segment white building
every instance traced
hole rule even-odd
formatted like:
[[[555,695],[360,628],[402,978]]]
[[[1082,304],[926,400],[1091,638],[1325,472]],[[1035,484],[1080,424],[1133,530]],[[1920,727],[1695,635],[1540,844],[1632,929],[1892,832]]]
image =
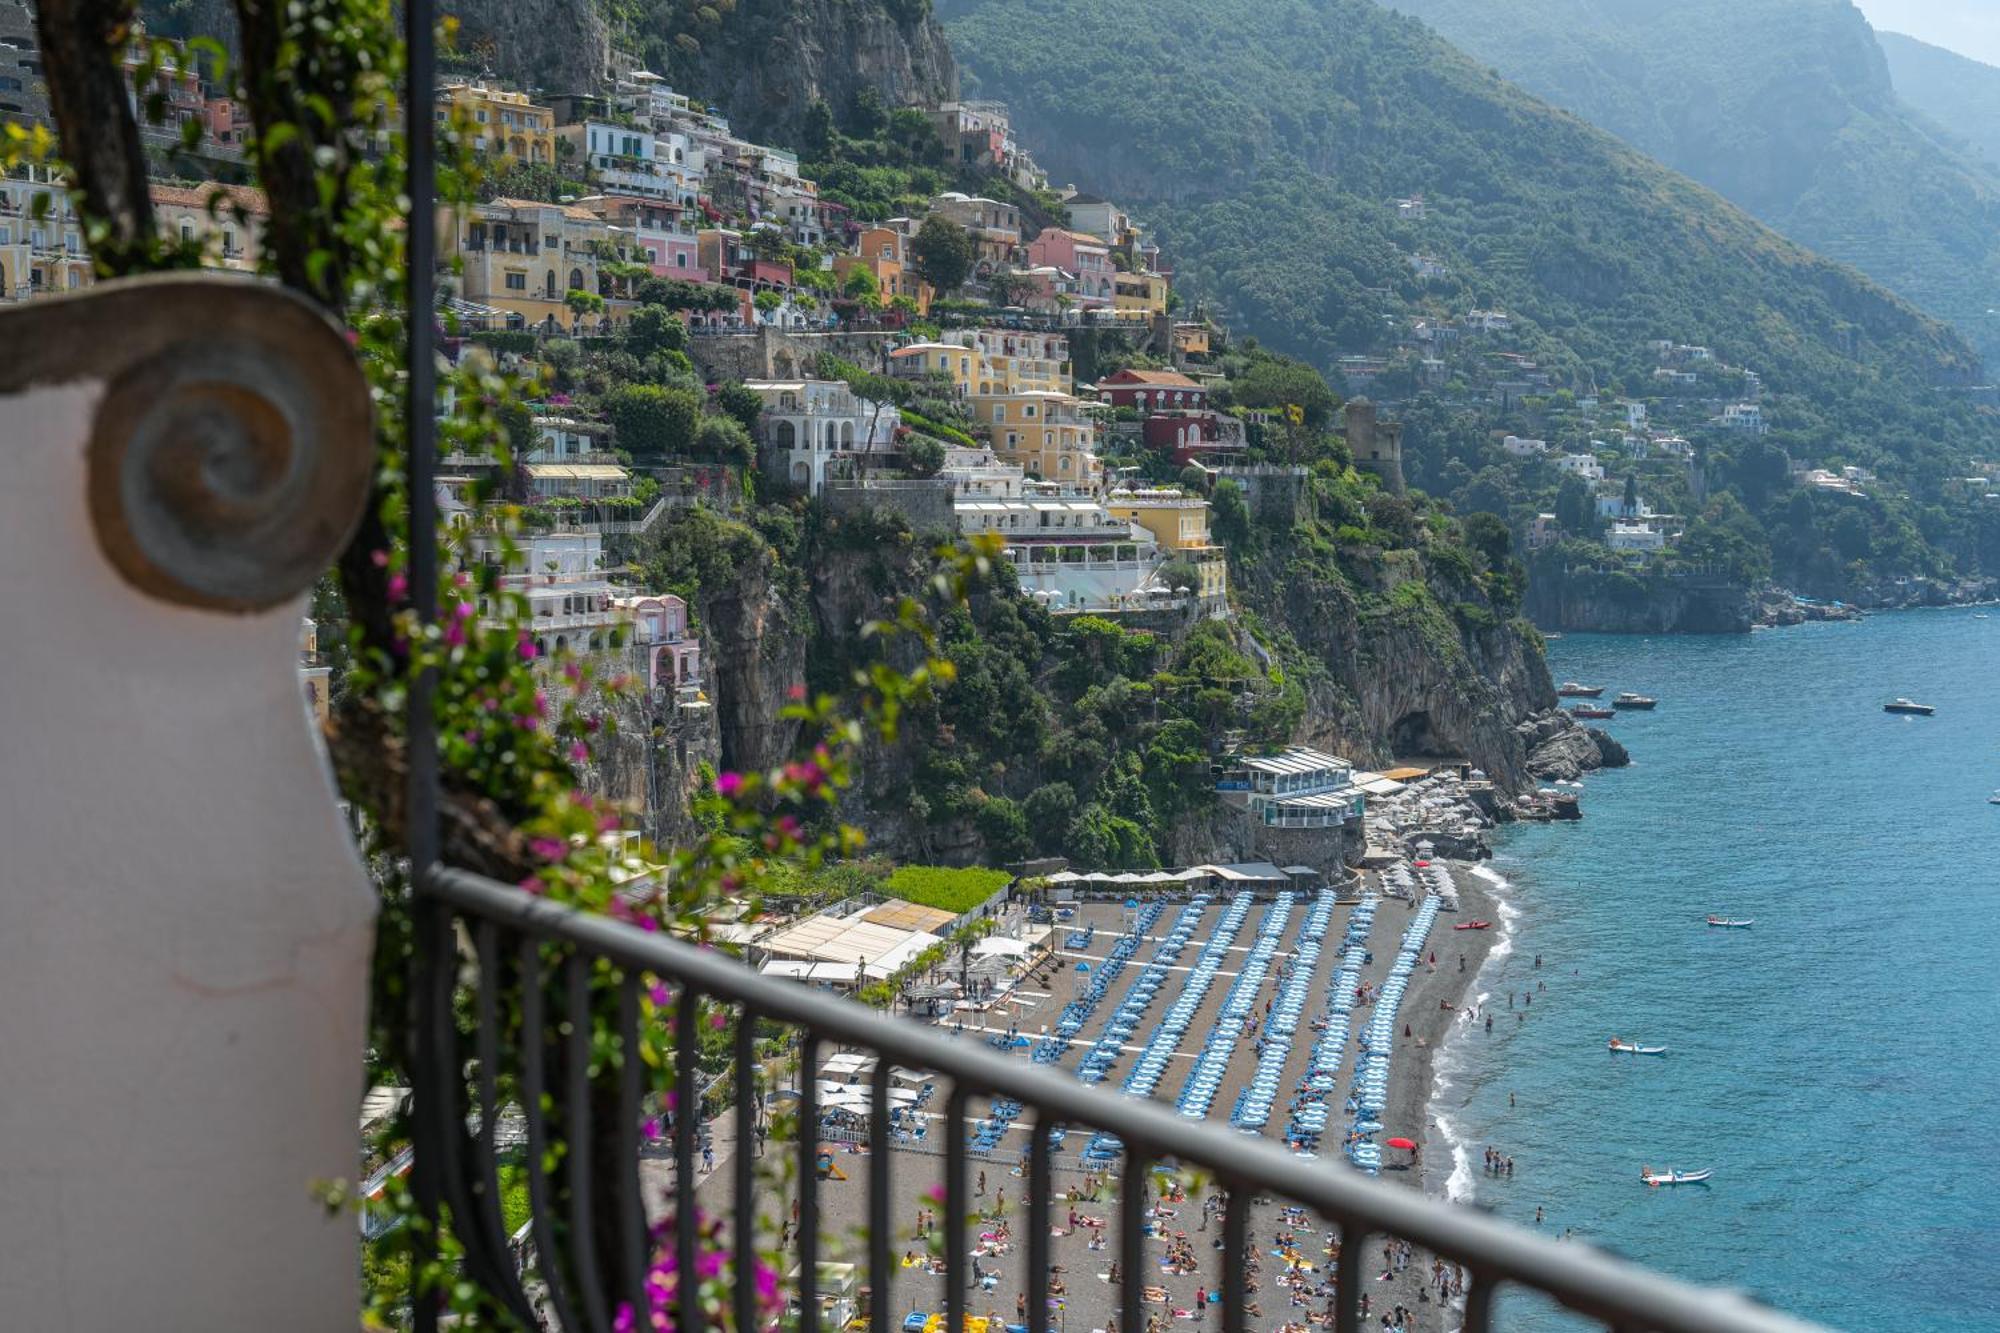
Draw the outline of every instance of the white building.
[[[1636,400],[1626,400],[1621,405],[1624,410],[1627,430],[1640,431],[1645,429],[1647,422],[1647,407],[1644,402]]]
[[[1217,790],[1225,802],[1248,810],[1253,820],[1266,826],[1295,828],[1330,827],[1361,819],[1365,813],[1365,793],[1355,784],[1353,766],[1345,759],[1304,747],[1293,746],[1274,756],[1240,755],[1229,764]]]
[[[1511,456],[1519,458],[1538,456],[1546,454],[1548,447],[1545,440],[1507,435],[1503,440],[1503,449]]]
[[[746,382],[745,387],[758,394],[765,407],[759,422],[765,474],[818,496],[829,477],[838,477],[852,468],[854,460],[866,454],[891,452],[901,415],[893,405],[859,398],[844,381],[808,380]]]
[[[1717,423],[1724,428],[1762,434],[1765,429],[1760,405],[1752,403],[1734,403],[1726,406]]]
[[[1465,320],[1465,326],[1476,331],[1489,332],[1508,331],[1511,327],[1511,317],[1503,310],[1473,310],[1468,313]]]
[[[1606,474],[1604,466],[1593,454],[1565,454],[1556,461],[1557,469],[1567,475],[1575,476],[1591,481],[1603,480]]]
[[[605,574],[601,535],[593,530],[522,534],[516,541],[519,556],[498,575],[501,590],[526,596],[530,611],[528,627],[543,660],[565,653],[581,655],[608,653],[623,646],[629,635],[629,617],[615,605],[620,594]],[[471,541],[470,559],[489,566],[502,566],[504,558],[498,540],[480,534]],[[482,600],[482,610],[490,614],[500,610]]]
[[[1607,531],[1606,544],[1615,551],[1636,552],[1655,552],[1663,550],[1666,544],[1665,533],[1649,525],[1633,523],[1614,522]]]

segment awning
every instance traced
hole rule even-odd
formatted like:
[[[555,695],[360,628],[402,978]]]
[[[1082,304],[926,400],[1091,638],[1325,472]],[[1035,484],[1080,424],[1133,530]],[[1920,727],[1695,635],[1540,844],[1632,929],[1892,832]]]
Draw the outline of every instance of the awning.
[[[982,939],[974,946],[973,953],[975,957],[1001,956],[1024,957],[1029,953],[1029,947],[1025,941],[996,936]]]
[[[532,480],[596,480],[600,481],[631,480],[631,474],[621,466],[609,464],[572,464],[530,463],[525,466],[525,471]]]

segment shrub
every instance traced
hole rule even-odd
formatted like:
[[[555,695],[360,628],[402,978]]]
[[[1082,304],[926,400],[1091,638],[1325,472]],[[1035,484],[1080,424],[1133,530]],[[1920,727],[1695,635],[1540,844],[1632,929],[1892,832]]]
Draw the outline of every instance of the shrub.
[[[1012,881],[1013,877],[1008,871],[978,867],[956,868],[927,866],[902,866],[894,872],[883,887],[884,892],[898,899],[961,914],[979,906]]]

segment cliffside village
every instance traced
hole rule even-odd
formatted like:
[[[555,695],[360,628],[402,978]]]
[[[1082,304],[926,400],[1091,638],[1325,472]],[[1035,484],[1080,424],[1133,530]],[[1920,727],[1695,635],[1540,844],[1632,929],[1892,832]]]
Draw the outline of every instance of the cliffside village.
[[[448,80],[437,89],[437,114],[494,166],[562,164],[598,192],[553,203],[501,196],[441,217],[441,327],[450,357],[480,354],[482,333],[583,340],[616,338],[639,307],[638,285],[657,276],[697,285],[710,309],[683,309],[690,358],[711,382],[739,382],[761,401],[756,440],[759,476],[843,512],[893,510],[918,530],[999,536],[1024,594],[1061,616],[1087,613],[1144,625],[1230,615],[1225,552],[1210,530],[1210,504],[1195,486],[1147,484],[1100,461],[1099,442],[1114,436],[1155,453],[1161,473],[1235,479],[1253,509],[1304,488],[1304,469],[1242,462],[1272,414],[1211,405],[1226,329],[1174,316],[1173,275],[1141,226],[1116,204],[1072,188],[1060,191],[1061,224],[1034,228],[1017,204],[949,191],[930,200],[922,215],[861,223],[820,195],[792,152],[735,137],[723,117],[635,67],[616,74],[607,95],[539,98],[485,79]],[[530,405],[535,440],[516,460],[536,522],[520,534],[500,586],[526,596],[542,662],[586,655],[642,684],[661,734],[687,755],[716,753],[704,649],[682,597],[632,586],[620,541],[651,531],[672,509],[740,497],[731,469],[671,462],[636,471],[609,422],[577,416],[560,394]],[[1325,873],[1368,857],[1407,857],[1422,833],[1476,856],[1484,776],[1460,774],[1481,798],[1392,805],[1426,770],[1368,773],[1335,756],[1299,749],[1230,758],[1216,784],[1221,804],[1241,817],[1237,851],[1276,881]],[[88,286],[92,272],[77,214],[59,179],[38,168],[0,178],[0,297],[31,300]],[[266,203],[250,186],[159,181],[152,195],[167,237],[203,247],[215,267],[256,272]],[[1030,190],[1047,185],[998,104],[965,102],[923,112],[947,159]],[[963,292],[1009,300],[938,320],[911,246],[926,217],[943,217],[970,236],[975,256]],[[248,130],[240,107],[190,77],[162,76],[171,136],[227,159]],[[961,403],[969,432],[904,421],[900,408],[813,373],[821,351]],[[452,453],[443,459],[438,491],[443,522],[464,532],[464,561],[500,563],[503,542],[482,527],[469,496],[498,460]],[[1358,398],[1344,414],[1355,463],[1402,490],[1400,429]],[[1073,373],[1071,338],[1116,329],[1163,369],[1121,369],[1081,384]],[[301,663],[310,705],[324,718],[332,682],[314,624],[305,623]],[[819,257],[822,279],[807,278],[758,241],[771,232]],[[903,456],[918,435],[944,444],[942,464],[915,476]],[[32,61],[32,24],[0,24],[1,52]],[[642,777],[628,792],[644,800],[659,783]]]

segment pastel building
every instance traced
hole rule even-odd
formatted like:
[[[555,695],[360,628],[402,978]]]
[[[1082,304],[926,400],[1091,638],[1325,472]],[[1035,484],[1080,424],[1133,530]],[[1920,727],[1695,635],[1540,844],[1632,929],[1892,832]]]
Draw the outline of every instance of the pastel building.
[[[614,597],[614,609],[629,623],[638,672],[649,690],[698,691],[701,681],[701,650],[699,640],[690,633],[687,603],[672,593]]]
[[[969,404],[975,423],[984,431],[995,452],[1038,479],[1091,489],[1097,485],[1100,467],[1094,452],[1095,425],[1071,395],[1044,390],[1031,390],[1014,393],[970,396]]]
[[[764,402],[759,423],[761,454],[766,475],[814,495],[819,495],[828,481],[855,471],[858,461],[871,454],[891,453],[901,416],[894,406],[861,398],[843,381],[805,379],[785,381],[749,381],[744,384]]]
[[[463,117],[475,151],[497,160],[532,165],[552,165],[556,159],[556,129],[553,109],[536,104],[526,93],[495,87],[480,81],[448,83],[437,90],[437,113],[440,120]]]
[[[1030,266],[1055,268],[1073,276],[1075,283],[1074,301],[1083,308],[1108,308],[1114,304],[1117,271],[1111,260],[1109,243],[1095,236],[1062,228],[1048,228],[1026,246]]]
[[[1105,502],[1110,513],[1150,532],[1165,557],[1182,557],[1196,566],[1201,579],[1196,594],[1205,602],[1219,602],[1227,597],[1227,575],[1226,552],[1212,538],[1209,525],[1209,506],[1207,500],[1171,489],[1114,490]]]

